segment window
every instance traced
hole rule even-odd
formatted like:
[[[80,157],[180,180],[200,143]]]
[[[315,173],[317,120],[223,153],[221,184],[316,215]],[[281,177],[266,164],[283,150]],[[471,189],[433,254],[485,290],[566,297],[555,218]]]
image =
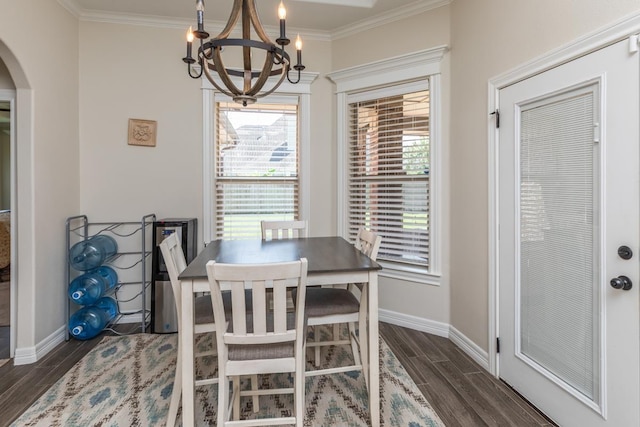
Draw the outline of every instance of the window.
[[[383,238],[377,259],[409,264],[429,268],[429,218],[430,126],[430,95],[427,81],[419,85],[403,86],[348,97],[347,185],[347,230],[349,238],[354,240],[359,228],[365,227],[375,231]],[[421,85],[422,90],[414,90]]]
[[[309,219],[309,182],[310,106],[311,84],[317,77],[318,73],[302,72],[299,84],[283,83],[279,88],[279,93],[272,94],[255,104],[243,107],[217,91],[207,79],[202,79],[203,110],[203,238],[205,243],[215,239],[261,238],[260,220],[269,218],[278,219]]]
[[[215,212],[214,239],[260,238],[261,234],[260,220],[294,220],[300,217],[299,203],[298,108],[297,104],[255,104],[244,107],[234,102],[215,102],[216,125],[214,206]]]
[[[353,241],[359,227],[371,228],[383,237],[377,260],[384,266],[380,276],[439,286],[443,258],[441,252],[441,198],[440,99],[440,67],[447,47],[443,46],[383,60],[330,73],[328,77],[336,83],[338,151],[338,189],[339,231],[342,236]]]

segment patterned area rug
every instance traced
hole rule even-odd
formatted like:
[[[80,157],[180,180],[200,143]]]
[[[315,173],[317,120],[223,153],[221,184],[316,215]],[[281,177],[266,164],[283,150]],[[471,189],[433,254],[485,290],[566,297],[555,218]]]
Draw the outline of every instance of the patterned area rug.
[[[106,337],[14,422],[13,426],[121,426],[147,426],[164,425],[170,401],[176,360],[177,335],[138,334],[120,337]],[[369,418],[366,389],[363,376],[357,372],[310,377],[306,381],[306,407],[305,426],[367,426]],[[381,418],[383,426],[415,427],[444,426],[384,341],[380,338],[381,394]],[[217,406],[217,385],[197,388],[196,418],[198,427],[215,425]],[[287,396],[261,396],[260,400],[261,414],[281,414],[291,410],[294,401]],[[346,346],[323,348],[323,366],[345,363],[352,357]],[[261,376],[261,387],[280,387],[289,386],[291,379],[288,375]],[[205,357],[196,364],[197,375],[207,374],[215,365],[215,359]],[[243,416],[253,416],[250,398],[241,401]],[[205,339],[197,344],[202,349],[212,344]]]

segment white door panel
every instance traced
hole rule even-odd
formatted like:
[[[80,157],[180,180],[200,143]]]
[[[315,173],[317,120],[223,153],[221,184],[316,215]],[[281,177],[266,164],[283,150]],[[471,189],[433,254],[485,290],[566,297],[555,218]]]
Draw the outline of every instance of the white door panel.
[[[499,169],[499,333],[501,344],[499,359],[500,376],[550,417],[564,426],[640,426],[640,356],[639,258],[640,206],[639,62],[637,54],[630,54],[625,40],[500,90]],[[609,281],[619,276],[628,277],[634,285],[630,290],[614,289]],[[635,254],[630,260],[623,260],[617,253],[621,245],[629,246]]]

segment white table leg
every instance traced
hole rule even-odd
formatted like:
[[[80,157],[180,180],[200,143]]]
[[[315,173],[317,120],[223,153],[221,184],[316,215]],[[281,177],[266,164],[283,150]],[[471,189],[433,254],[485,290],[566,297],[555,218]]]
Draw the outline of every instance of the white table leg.
[[[195,389],[194,380],[195,376],[194,355],[194,306],[193,280],[186,280],[181,282],[182,315],[181,322],[180,335],[182,355],[182,426],[194,426],[195,413]]]
[[[369,274],[368,311],[369,324],[368,331],[368,339],[369,343],[368,347],[369,363],[369,404],[372,427],[380,427],[380,406],[379,383],[379,336],[378,313],[378,277],[376,271],[371,271]]]

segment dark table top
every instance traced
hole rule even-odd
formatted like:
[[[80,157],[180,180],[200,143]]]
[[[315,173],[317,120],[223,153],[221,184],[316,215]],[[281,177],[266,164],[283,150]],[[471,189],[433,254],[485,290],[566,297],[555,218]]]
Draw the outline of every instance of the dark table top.
[[[211,260],[222,263],[245,264],[254,264],[293,261],[305,257],[308,261],[308,274],[379,270],[381,266],[362,253],[341,237],[314,237],[307,238],[280,240],[216,240],[207,245],[179,276],[180,280],[206,278],[206,263]]]

